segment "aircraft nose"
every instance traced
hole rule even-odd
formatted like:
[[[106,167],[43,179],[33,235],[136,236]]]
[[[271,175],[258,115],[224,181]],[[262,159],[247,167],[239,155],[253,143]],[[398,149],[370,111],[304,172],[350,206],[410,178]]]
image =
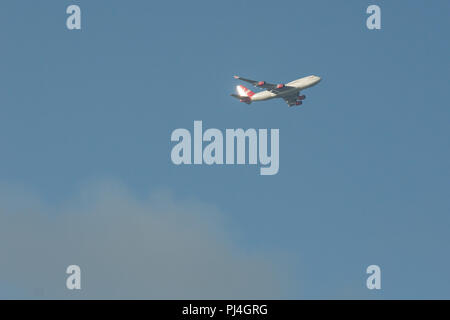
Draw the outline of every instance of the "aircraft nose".
[[[317,76],[316,75],[316,79],[317,83],[321,81],[321,77]]]

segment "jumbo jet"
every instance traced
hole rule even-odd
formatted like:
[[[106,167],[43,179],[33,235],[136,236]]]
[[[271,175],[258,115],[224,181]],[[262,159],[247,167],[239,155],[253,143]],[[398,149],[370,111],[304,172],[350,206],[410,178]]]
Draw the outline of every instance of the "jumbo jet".
[[[300,91],[306,89],[315,85],[321,81],[320,77],[313,75],[309,76],[292,81],[286,84],[273,84],[262,81],[256,81],[237,76],[234,76],[235,79],[241,80],[250,83],[255,87],[267,89],[256,93],[241,85],[236,86],[237,94],[230,94],[234,97],[245,103],[249,104],[254,101],[261,101],[276,98],[282,98],[287,103],[289,107],[296,105],[301,105],[306,96],[304,95],[300,95]]]

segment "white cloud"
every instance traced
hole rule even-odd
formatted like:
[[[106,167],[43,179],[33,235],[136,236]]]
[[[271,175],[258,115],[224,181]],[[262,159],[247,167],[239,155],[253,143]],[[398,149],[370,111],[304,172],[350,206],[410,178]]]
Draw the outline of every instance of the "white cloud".
[[[88,186],[68,204],[57,207],[43,204],[39,198],[21,190],[12,191],[10,186],[0,187],[0,294],[8,299],[8,287],[20,292],[21,298],[123,298],[150,299],[154,298],[183,299],[270,299],[285,298],[289,292],[289,265],[280,253],[244,250],[225,229],[221,213],[212,206],[184,202],[180,204],[166,194],[155,194],[145,199],[138,199],[130,194],[126,188],[112,181]],[[71,264],[80,265],[82,272],[82,290],[77,292],[65,289],[66,267]]]

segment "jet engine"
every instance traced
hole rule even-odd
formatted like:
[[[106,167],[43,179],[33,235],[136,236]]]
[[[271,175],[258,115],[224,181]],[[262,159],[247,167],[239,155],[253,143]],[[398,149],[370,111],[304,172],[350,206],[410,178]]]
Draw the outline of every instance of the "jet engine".
[[[284,87],[286,85],[282,84],[277,84],[276,87],[278,89],[280,89]]]
[[[262,86],[267,82],[263,81],[259,81],[257,84],[257,86]]]

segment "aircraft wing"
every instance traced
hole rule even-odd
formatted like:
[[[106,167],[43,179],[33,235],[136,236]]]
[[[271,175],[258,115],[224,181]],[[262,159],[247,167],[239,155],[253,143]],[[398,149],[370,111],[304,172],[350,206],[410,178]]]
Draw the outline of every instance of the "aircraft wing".
[[[296,92],[291,95],[286,96],[282,97],[286,103],[287,103],[289,107],[296,105],[296,104],[298,100],[298,92]]]
[[[252,84],[253,86],[266,89],[271,90],[276,88],[276,84],[266,83],[268,82],[262,81],[257,81],[249,79],[244,78],[239,76],[234,76],[235,79],[238,79]]]
[[[268,83],[264,81],[259,81],[248,79],[238,76],[234,76],[235,79],[237,79],[250,83],[254,86],[259,88],[263,88],[277,94],[284,91],[285,90],[290,89],[293,87],[284,85],[280,88],[276,87],[279,86],[276,84]]]

